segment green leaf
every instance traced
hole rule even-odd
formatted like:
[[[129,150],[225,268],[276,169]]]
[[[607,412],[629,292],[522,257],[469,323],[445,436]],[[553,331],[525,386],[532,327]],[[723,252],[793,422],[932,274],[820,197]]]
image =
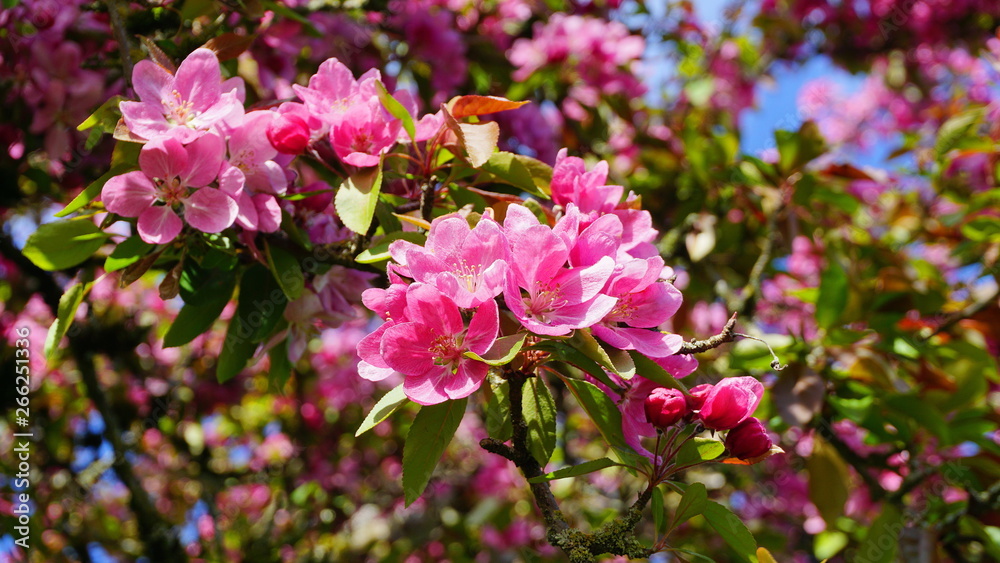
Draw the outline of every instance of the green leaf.
[[[109,236],[88,218],[43,223],[28,239],[21,253],[42,269],[48,271],[64,270],[82,263],[94,254],[105,242]]]
[[[756,552],[757,546],[754,537],[741,520],[727,508],[715,501],[709,500],[703,512],[705,519],[719,535],[736,553],[742,561],[747,561],[751,563],[758,563]]]
[[[198,303],[185,303],[164,337],[163,347],[174,347],[186,344],[209,329],[220,316],[223,310],[230,299],[235,285],[235,278],[230,275],[228,284],[223,285],[209,286],[202,292]]]
[[[701,514],[706,510],[708,501],[706,486],[698,481],[689,485],[683,493],[673,518],[670,525],[671,530],[693,517]]]
[[[77,128],[78,132],[97,127],[104,133],[113,133],[121,117],[121,113],[119,107],[120,102],[128,99],[120,95],[115,95],[107,100],[84,121]]]
[[[533,350],[543,350],[550,353],[550,359],[564,362],[576,367],[594,377],[610,388],[614,389],[620,386],[613,382],[602,367],[596,362],[590,359],[584,354],[564,341],[551,340],[542,342],[529,347]]]
[[[493,346],[487,352],[480,356],[470,351],[464,352],[464,355],[469,358],[480,361],[492,366],[501,366],[510,363],[520,351],[527,335],[522,333],[497,338]]]
[[[815,315],[817,323],[823,328],[830,328],[835,325],[847,305],[849,294],[849,282],[846,272],[838,263],[832,261],[821,274],[820,283]]]
[[[375,169],[363,170],[350,177],[342,183],[335,196],[335,207],[338,215],[346,227],[359,234],[366,234],[371,224],[377,204],[382,182],[382,161]]]
[[[235,315],[230,321],[216,367],[216,378],[219,383],[224,383],[237,375],[244,367],[256,351],[257,343],[251,339],[252,329],[243,325],[240,317]]]
[[[501,378],[490,376],[492,395],[487,405],[487,413],[486,422],[488,435],[492,438],[502,441],[510,440],[512,436],[512,424],[510,416],[509,384]]]
[[[268,353],[270,361],[270,369],[268,375],[270,385],[276,392],[281,393],[285,386],[291,376],[292,368],[293,367],[288,356],[288,340],[285,339],[271,349]]]
[[[44,355],[47,360],[52,361],[60,344],[72,323],[76,312],[92,284],[77,283],[70,287],[60,298],[57,311],[57,317],[49,329],[44,345]]]
[[[137,234],[118,244],[105,261],[104,269],[108,272],[112,272],[120,270],[138,261],[151,250],[153,246],[143,241]]]
[[[666,515],[663,494],[659,487],[655,487],[653,490],[651,500],[651,509],[654,519],[654,524],[656,533],[661,535],[666,532]]]
[[[617,349],[608,350],[586,329],[577,329],[567,342],[589,358],[605,368],[626,380],[631,379],[635,374],[636,367],[628,353]]]
[[[467,399],[463,398],[421,408],[411,426],[405,440],[402,464],[402,479],[406,506],[410,505],[421,496],[429,481],[434,469],[451,441],[465,413]]]
[[[133,164],[120,164],[114,166],[106,173],[90,184],[79,194],[64,208],[54,215],[57,217],[65,217],[82,208],[95,199],[101,192],[105,184],[113,177],[136,169]]]
[[[635,350],[629,352],[636,369],[636,373],[649,380],[663,387],[677,389],[687,394],[688,390],[685,385],[653,360]]]
[[[373,407],[367,415],[361,425],[356,432],[355,437],[360,436],[386,419],[408,401],[403,388],[402,383],[384,395]]]
[[[556,409],[553,397],[542,379],[534,376],[525,382],[523,389],[522,411],[528,432],[528,448],[532,455],[543,467],[550,459],[556,444]]]
[[[725,449],[724,443],[716,439],[699,437],[695,437],[683,445],[675,457],[674,462],[677,466],[685,466],[700,462],[705,462],[714,460],[720,456]]]
[[[825,141],[816,124],[811,121],[805,121],[797,132],[778,130],[774,133],[779,154],[779,167],[786,175],[798,170],[811,161],[821,155],[826,151]]]
[[[384,84],[377,79],[375,83],[379,100],[385,109],[394,117],[400,120],[411,141],[415,140],[416,132],[413,117],[407,109],[396,99],[389,93]]]
[[[594,385],[586,381],[572,378],[564,378],[565,382],[578,401],[593,421],[604,438],[614,451],[623,464],[632,467],[643,467],[648,465],[648,460],[636,452],[626,443],[622,428],[622,418],[620,412],[610,397]]]
[[[882,513],[877,517],[868,530],[867,535],[859,547],[857,554],[869,563],[888,563],[896,561],[896,555],[900,539],[900,533],[904,528],[903,516],[895,505],[888,503],[883,503]]]
[[[946,120],[941,126],[937,133],[937,138],[935,142],[935,155],[939,161],[950,151],[958,146],[964,137],[974,134],[975,130],[986,115],[986,107],[979,107],[963,111]]]
[[[621,465],[606,457],[595,460],[588,461],[580,464],[564,468],[542,475],[529,479],[528,483],[539,483],[588,474],[606,468]]]
[[[290,253],[282,248],[265,243],[265,248],[268,262],[271,272],[281,289],[290,300],[298,299],[303,292],[305,283],[301,267],[297,259]]]
[[[833,526],[837,518],[844,514],[844,507],[849,495],[847,486],[852,480],[846,464],[834,448],[819,435],[814,437],[812,453],[806,461],[806,468],[809,476],[808,489],[809,498],[817,508],[828,525]]]
[[[356,262],[367,264],[389,260],[391,256],[388,249],[392,242],[399,240],[404,240],[419,245],[423,245],[426,240],[426,233],[422,232],[412,232],[396,231],[381,238],[374,244],[365,250],[356,257]]]
[[[548,185],[551,180],[551,169],[549,170],[548,183],[544,181],[544,176],[540,177],[542,185],[536,182],[536,178],[524,163],[524,159],[529,158],[503,151],[492,154],[486,162],[482,165],[482,169],[494,176],[497,181],[509,184],[531,194],[548,199]],[[539,161],[539,164],[545,165]]]
[[[255,342],[260,342],[268,338],[273,330],[283,318],[283,313],[288,301],[287,297],[267,268],[260,264],[256,264],[244,272],[240,285],[239,303],[235,314],[241,318],[244,325],[252,329],[251,339]]]
[[[6,9],[12,9],[15,7],[19,4],[20,0],[2,0],[2,6]]]

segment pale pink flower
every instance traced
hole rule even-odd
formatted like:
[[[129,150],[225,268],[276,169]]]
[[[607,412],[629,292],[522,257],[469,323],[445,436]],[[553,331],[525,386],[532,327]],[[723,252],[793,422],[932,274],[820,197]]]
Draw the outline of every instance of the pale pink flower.
[[[125,217],[138,217],[138,233],[146,243],[161,244],[174,240],[180,232],[185,222],[196,229],[208,233],[217,233],[232,225],[239,211],[236,201],[224,192],[208,185],[216,179],[223,161],[224,143],[216,134],[206,134],[186,146],[174,136],[157,138],[143,146],[139,156],[140,170],[111,178],[103,188],[102,196],[106,209]],[[183,209],[183,222],[176,210],[177,206]]]
[[[137,63],[133,71],[133,85],[139,97],[139,102],[121,102],[120,107],[125,123],[131,132],[138,137],[149,140],[173,130],[182,142],[189,142],[219,123],[237,117],[243,113],[241,94],[243,90],[242,78],[234,78],[223,82],[219,62],[215,54],[207,49],[201,48],[194,51],[180,64],[175,75],[150,60],[144,60]]]
[[[612,257],[604,256],[587,267],[577,268],[565,268],[571,252],[564,240],[546,225],[541,225],[528,209],[519,205],[510,205],[503,225],[511,248],[511,272],[505,284],[504,299],[507,306],[525,327],[535,333],[553,336],[565,335],[575,329],[588,327],[599,321],[613,309],[617,300],[600,292],[613,272],[615,263]],[[528,294],[522,297],[521,289]]]
[[[507,241],[500,226],[491,218],[483,216],[475,228],[470,228],[467,220],[456,214],[438,217],[432,223],[425,245],[421,246],[402,240],[393,242],[389,249],[394,260],[404,267],[414,280],[433,285],[462,308],[472,308],[499,295],[503,290],[510,257]]]

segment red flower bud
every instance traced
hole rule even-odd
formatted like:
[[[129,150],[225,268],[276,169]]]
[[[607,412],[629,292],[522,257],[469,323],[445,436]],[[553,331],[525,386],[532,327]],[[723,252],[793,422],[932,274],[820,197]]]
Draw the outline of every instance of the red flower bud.
[[[310,129],[305,120],[294,114],[286,113],[277,115],[267,129],[266,135],[273,147],[281,153],[293,155],[301,154],[310,143]]]
[[[732,455],[742,460],[754,459],[763,455],[771,449],[773,443],[761,421],[751,416],[736,427],[729,431],[725,441],[725,445]]]
[[[684,417],[688,411],[684,394],[676,389],[669,389],[661,387],[653,390],[646,399],[644,404],[647,421],[661,429],[668,427],[676,423]]]

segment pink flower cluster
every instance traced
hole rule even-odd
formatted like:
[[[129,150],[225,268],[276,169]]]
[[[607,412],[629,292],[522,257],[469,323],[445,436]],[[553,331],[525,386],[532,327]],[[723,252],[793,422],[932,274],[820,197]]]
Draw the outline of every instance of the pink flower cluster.
[[[655,235],[648,212],[621,205],[622,186],[604,185],[608,165],[602,162],[588,172],[582,160],[561,154],[553,173],[552,190],[554,202],[566,209],[553,227],[540,221],[525,205],[510,205],[501,224],[488,213],[473,227],[457,213],[434,219],[424,246],[397,240],[388,247],[395,262],[389,266],[391,287],[366,290],[364,303],[386,322],[358,345],[361,376],[377,381],[397,371],[406,376],[404,388],[409,398],[424,405],[467,396],[479,387],[490,366],[465,355],[466,350],[481,356],[489,350],[500,331],[496,298],[502,295],[504,304],[523,329],[539,336],[559,337],[586,327],[609,345],[624,350],[634,350],[653,358],[667,358],[679,351],[681,337],[656,330],[676,312],[681,303],[681,294],[668,280],[673,274],[648,242]]]
[[[146,59],[136,64],[132,81],[140,100],[120,104],[125,124],[133,137],[144,142],[139,159],[139,170],[111,178],[104,187],[102,196],[106,209],[125,217],[137,217],[139,237],[151,244],[169,243],[180,234],[185,224],[204,233],[217,233],[235,224],[249,231],[275,232],[280,225],[281,211],[275,196],[285,193],[288,181],[282,166],[275,160],[279,155],[263,134],[274,119],[274,113],[265,111],[243,112],[244,86],[240,78],[223,80],[218,59],[212,51],[202,48],[191,53],[174,72]]]
[[[545,24],[535,23],[532,39],[518,39],[508,52],[508,59],[517,69],[513,75],[514,80],[523,81],[543,67],[554,66],[567,73],[567,81],[570,85],[569,98],[578,106],[595,107],[601,95],[620,95],[628,99],[638,98],[645,94],[646,88],[639,79],[639,62],[645,49],[645,39],[638,35],[632,35],[623,23],[582,16],[556,13]]]

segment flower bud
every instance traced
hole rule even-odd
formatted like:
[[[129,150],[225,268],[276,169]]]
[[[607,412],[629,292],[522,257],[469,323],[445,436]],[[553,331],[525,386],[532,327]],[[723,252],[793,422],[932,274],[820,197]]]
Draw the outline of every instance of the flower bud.
[[[691,388],[687,397],[687,407],[691,410],[697,410],[701,409],[707,397],[714,386],[711,384],[703,384]]]
[[[763,385],[753,377],[746,376],[725,379],[713,387],[704,401],[699,413],[699,417],[706,428],[717,430],[728,430],[734,428],[753,414],[758,405],[763,394]]]
[[[267,129],[267,138],[275,149],[284,154],[294,155],[301,154],[310,143],[310,130],[306,121],[297,115],[286,113],[277,115]]]
[[[742,460],[748,460],[760,457],[771,450],[773,443],[761,421],[752,417],[747,419],[728,432],[725,444],[731,455]]]
[[[644,405],[647,421],[661,429],[674,425],[686,415],[688,411],[684,394],[676,389],[669,389],[661,387],[653,390],[646,399]]]

